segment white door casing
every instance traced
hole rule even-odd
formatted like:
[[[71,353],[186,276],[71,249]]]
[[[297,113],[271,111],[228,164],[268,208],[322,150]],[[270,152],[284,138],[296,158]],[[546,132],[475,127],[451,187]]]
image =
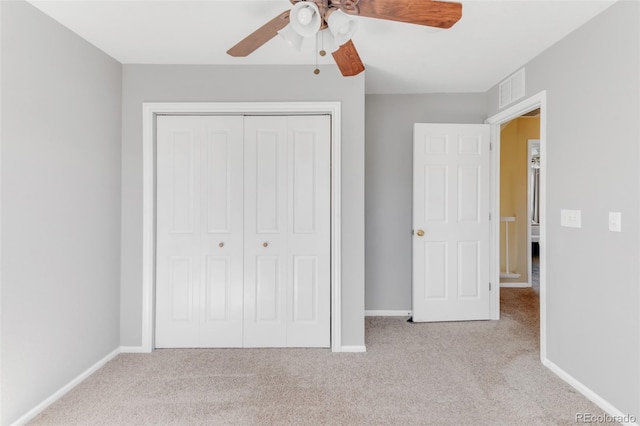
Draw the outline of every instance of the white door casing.
[[[342,196],[341,159],[342,145],[341,102],[313,102],[143,102],[142,107],[142,119],[143,123],[142,142],[142,255],[141,346],[122,346],[123,352],[136,353],[151,353],[155,346],[155,310],[156,282],[155,277],[156,253],[156,121],[159,116],[169,115],[299,115],[320,114],[330,116],[331,125],[331,279],[331,350],[335,352],[350,351],[365,351],[364,347],[343,347],[342,342],[342,278],[341,243],[342,239],[341,224]]]
[[[158,223],[156,347],[283,347],[288,346],[329,347],[330,338],[330,121],[328,116],[272,117],[212,117],[175,116],[158,118]]]
[[[546,135],[547,123],[547,92],[543,90],[520,102],[503,110],[488,118],[485,122],[491,126],[492,141],[495,145],[492,151],[492,194],[493,212],[497,215],[500,210],[500,131],[501,125],[536,109],[540,108],[540,151],[541,155],[540,188],[540,228],[539,232],[540,246],[539,259],[540,265],[540,356],[543,364],[549,366],[546,349],[547,345],[547,339],[546,326],[547,322],[546,307],[547,303],[546,266],[546,186],[547,139]],[[499,265],[500,257],[499,253],[500,243],[499,221],[493,221],[492,228],[492,248],[491,261],[493,270],[491,274],[493,282],[499,282]],[[498,285],[493,293],[492,319],[500,319],[500,288]]]
[[[490,222],[490,164],[489,143],[490,127],[486,125],[458,124],[414,124],[413,240],[413,284],[412,288],[413,322],[491,319],[491,308],[489,264]]]

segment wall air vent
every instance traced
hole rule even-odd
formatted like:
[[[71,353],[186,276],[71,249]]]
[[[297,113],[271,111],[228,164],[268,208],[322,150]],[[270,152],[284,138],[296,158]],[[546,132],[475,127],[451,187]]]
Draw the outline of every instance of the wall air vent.
[[[499,108],[502,108],[525,96],[525,69],[522,68],[502,82],[499,86]]]

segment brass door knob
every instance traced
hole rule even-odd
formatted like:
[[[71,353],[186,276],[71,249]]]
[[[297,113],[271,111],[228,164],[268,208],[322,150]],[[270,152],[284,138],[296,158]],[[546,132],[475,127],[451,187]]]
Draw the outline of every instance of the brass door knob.
[[[419,229],[416,233],[417,235],[421,237],[425,235],[425,232],[421,229]]]
[[[267,247],[268,246],[268,242],[264,242],[263,245],[263,247]]]
[[[224,247],[224,242],[220,242],[219,245],[220,248]]]

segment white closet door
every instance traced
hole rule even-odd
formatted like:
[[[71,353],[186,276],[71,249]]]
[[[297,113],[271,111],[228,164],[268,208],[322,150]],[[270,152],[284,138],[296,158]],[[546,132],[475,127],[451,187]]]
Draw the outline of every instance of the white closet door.
[[[157,244],[156,293],[156,347],[242,347],[243,217],[243,138],[243,117],[214,117],[160,116],[157,121]]]
[[[245,347],[329,347],[330,295],[330,267],[329,263],[330,233],[330,151],[329,118],[322,116],[307,117],[246,117],[245,122],[245,288],[244,341]]]
[[[244,297],[245,308],[244,317],[244,345],[248,347],[286,347],[286,282],[287,260],[286,256],[287,186],[287,117],[245,117],[245,274]]]
[[[156,307],[156,347],[330,347],[330,122],[328,116],[282,117],[202,117],[175,116],[157,118],[157,232]]]
[[[287,301],[287,345],[291,347],[330,347],[330,120],[329,116],[298,116],[288,118],[288,188],[287,257],[289,264],[287,279],[288,296]]]

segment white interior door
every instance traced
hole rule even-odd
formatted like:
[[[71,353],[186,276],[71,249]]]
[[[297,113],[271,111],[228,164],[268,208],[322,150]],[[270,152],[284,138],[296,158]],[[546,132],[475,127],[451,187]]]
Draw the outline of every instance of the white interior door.
[[[157,120],[157,234],[156,301],[156,347],[242,347],[243,264],[243,117],[181,116],[159,116]]]
[[[247,117],[245,121],[245,288],[244,345],[248,347],[330,347],[330,125],[328,116],[299,116],[295,117]]]
[[[434,321],[481,320],[490,319],[489,248],[490,224],[490,148],[489,141],[490,129],[489,125],[453,124],[414,124],[413,236],[413,322]]]
[[[330,122],[328,116],[254,117],[160,116],[157,122],[157,256],[156,279],[156,347],[330,347]]]
[[[245,282],[244,286],[245,302],[244,321],[245,343],[251,347],[273,346],[282,347],[286,346],[286,275],[287,269],[286,244],[287,196],[286,192],[287,178],[287,154],[286,149],[287,117],[246,117],[245,174],[246,179],[245,202],[247,213],[245,223]]]
[[[288,128],[287,143],[288,149],[287,212],[289,219],[287,223],[287,255],[289,266],[287,273],[287,286],[288,290],[287,303],[287,347],[330,347],[330,253],[330,153],[330,116],[297,116],[288,118]]]

